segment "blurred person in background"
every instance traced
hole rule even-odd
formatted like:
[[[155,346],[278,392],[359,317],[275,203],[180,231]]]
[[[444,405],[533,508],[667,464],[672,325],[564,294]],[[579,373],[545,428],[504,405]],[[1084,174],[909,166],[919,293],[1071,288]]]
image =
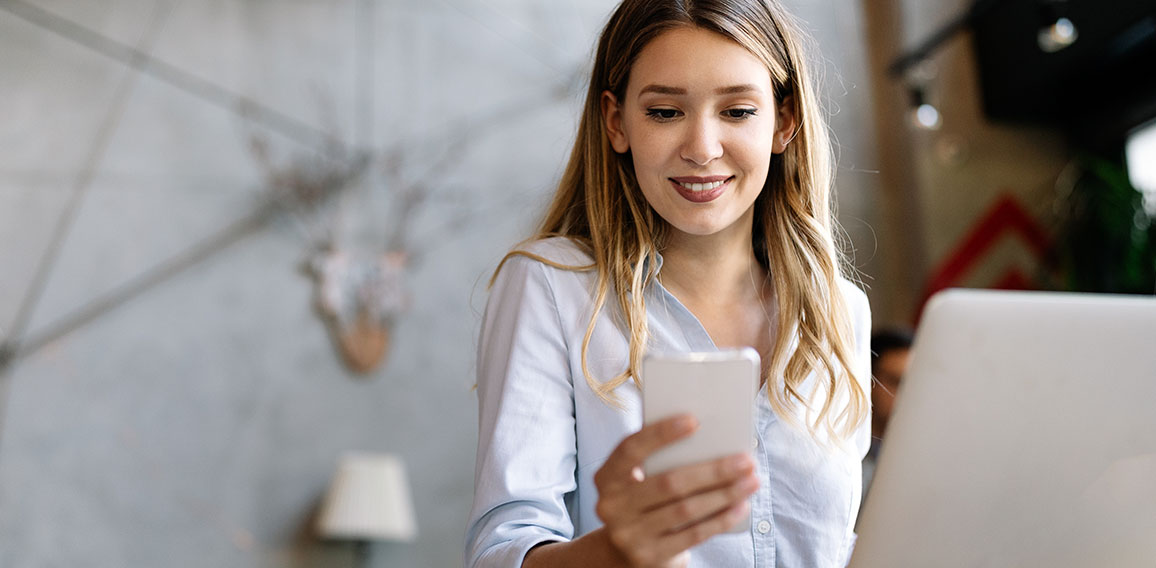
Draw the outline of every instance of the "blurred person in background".
[[[866,495],[873,477],[880,449],[892,411],[896,393],[910,362],[913,333],[905,328],[883,328],[873,333],[871,340],[871,366],[874,379],[871,391],[872,411],[870,448],[863,462],[863,490]]]

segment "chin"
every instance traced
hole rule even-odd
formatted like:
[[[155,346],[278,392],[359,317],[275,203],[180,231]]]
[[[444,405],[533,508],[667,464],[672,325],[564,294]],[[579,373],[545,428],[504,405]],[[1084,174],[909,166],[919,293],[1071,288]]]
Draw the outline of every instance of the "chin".
[[[743,223],[743,215],[732,212],[720,211],[706,212],[701,210],[698,215],[688,215],[682,218],[679,223],[670,223],[674,228],[689,235],[700,236],[709,236],[736,228]]]
[[[689,236],[710,236],[722,232],[727,227],[710,224],[695,224],[685,223],[683,224],[670,224],[675,230]]]

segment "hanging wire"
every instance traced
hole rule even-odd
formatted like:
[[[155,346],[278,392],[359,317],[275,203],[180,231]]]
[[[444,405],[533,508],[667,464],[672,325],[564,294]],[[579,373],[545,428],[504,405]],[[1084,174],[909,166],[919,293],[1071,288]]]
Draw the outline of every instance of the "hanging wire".
[[[6,0],[0,3],[0,8],[40,28],[106,56],[146,75],[153,77],[203,101],[260,124],[308,147],[314,148],[326,155],[338,156],[344,153],[344,144],[332,135],[276,110],[253,99],[230,91],[205,79],[194,75],[150,55],[147,50],[126,45],[43,9],[20,0]]]
[[[0,396],[7,395],[8,369],[22,350],[23,336],[58,261],[64,243],[71,232],[98,165],[104,158],[110,140],[120,122],[138,76],[131,64],[116,87],[111,106],[98,127],[88,152],[81,166],[67,203],[58,218],[47,248],[37,265],[32,280],[22,301],[12,326],[0,347],[0,388],[4,391]],[[149,23],[139,41],[139,48],[132,50],[136,54],[143,54],[153,46],[171,10],[168,4],[155,7]],[[21,2],[0,3],[1,7],[19,15],[19,8],[25,5]],[[3,424],[3,403],[6,399],[0,401],[0,424]]]

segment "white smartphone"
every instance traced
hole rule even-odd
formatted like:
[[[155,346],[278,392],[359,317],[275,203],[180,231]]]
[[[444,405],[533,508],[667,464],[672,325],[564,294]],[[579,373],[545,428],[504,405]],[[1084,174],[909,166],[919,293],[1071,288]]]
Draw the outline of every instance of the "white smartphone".
[[[697,419],[700,427],[689,437],[678,441],[655,452],[644,462],[643,471],[648,476],[673,468],[745,452],[750,453],[753,448],[754,434],[755,399],[759,384],[760,360],[758,353],[752,347],[708,352],[653,354],[644,358],[641,374],[644,423],[649,424],[681,413],[689,413]],[[743,532],[749,529],[750,518],[734,527],[730,532]]]

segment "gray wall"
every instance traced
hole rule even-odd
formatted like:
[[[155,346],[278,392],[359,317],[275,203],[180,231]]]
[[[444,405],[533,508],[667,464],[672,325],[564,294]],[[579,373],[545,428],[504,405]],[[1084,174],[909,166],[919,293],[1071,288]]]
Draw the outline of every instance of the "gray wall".
[[[476,422],[473,369],[474,344],[488,273],[510,244],[526,235],[548,198],[571,142],[590,48],[613,0],[434,0],[251,1],[43,0],[29,4],[3,0],[0,14],[0,337],[24,341],[25,348],[0,376],[0,566],[325,566],[348,560],[349,548],[316,540],[310,533],[311,516],[343,451],[390,451],[407,461],[421,534],[415,543],[377,543],[370,552],[374,566],[458,566],[465,520],[471,496]],[[310,242],[294,217],[279,217],[56,339],[51,332],[93,302],[117,293],[253,211],[267,186],[265,173],[248,150],[251,137],[266,139],[277,164],[314,159],[330,136],[349,152],[364,150],[375,158],[365,177],[340,197],[337,208],[342,244],[354,249],[379,250],[397,222],[399,188],[421,184],[433,193],[409,215],[409,247],[422,255],[406,274],[412,303],[396,324],[389,360],[368,378],[345,371],[313,306],[312,283],[300,270]],[[796,3],[824,49],[841,152],[841,215],[869,271],[873,155],[857,5],[833,1]]]

